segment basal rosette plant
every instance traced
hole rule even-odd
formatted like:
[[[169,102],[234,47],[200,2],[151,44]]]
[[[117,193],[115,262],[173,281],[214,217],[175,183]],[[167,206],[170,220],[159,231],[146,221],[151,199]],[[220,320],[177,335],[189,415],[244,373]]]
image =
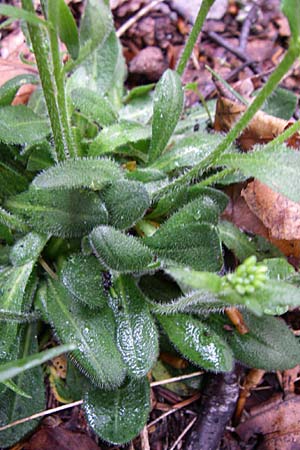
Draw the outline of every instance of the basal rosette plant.
[[[206,14],[213,1],[203,1],[195,26],[176,71],[167,70],[155,87],[144,86],[125,92],[126,69],[108,5],[105,0],[87,0],[79,31],[64,0],[41,1],[44,19],[35,16],[32,0],[22,0],[23,10],[2,4],[0,13],[26,21],[28,42],[35,55],[40,78],[29,76],[16,77],[0,88],[0,261],[0,426],[42,410],[45,405],[43,374],[39,364],[59,352],[69,350],[67,378],[57,389],[66,401],[82,399],[88,423],[101,438],[112,443],[123,444],[135,437],[146,423],[150,408],[148,374],[155,365],[161,348],[168,342],[193,365],[212,371],[232,371],[235,359],[250,367],[277,370],[293,367],[300,362],[299,344],[284,322],[274,316],[300,304],[299,280],[293,269],[270,244],[260,245],[229,223],[220,221],[220,215],[227,205],[228,197],[217,187],[254,176],[295,201],[300,201],[298,174],[300,156],[279,141],[246,155],[239,154],[233,142],[278,83],[299,54],[299,25],[293,13],[299,1],[282,3],[293,33],[286,56],[240,121],[226,137],[206,131],[207,111],[199,106],[185,111],[181,75]],[[0,446],[12,445],[35,427],[37,422],[30,421],[0,432]],[[39,84],[27,106],[10,106],[18,88],[25,83]],[[242,336],[223,312],[233,307],[241,309],[249,331]],[[224,266],[222,245],[234,252],[241,264],[234,273],[222,275]],[[38,353],[51,334],[56,341],[69,346]],[[59,40],[66,45],[69,61],[63,66]],[[214,103],[207,105],[213,111]]]

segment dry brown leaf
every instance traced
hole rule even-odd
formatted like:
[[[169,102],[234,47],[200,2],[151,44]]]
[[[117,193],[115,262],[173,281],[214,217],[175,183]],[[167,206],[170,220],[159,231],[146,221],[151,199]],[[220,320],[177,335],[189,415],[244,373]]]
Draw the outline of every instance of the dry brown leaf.
[[[300,450],[300,396],[291,396],[289,399],[285,400],[278,396],[274,396],[273,398],[255,408],[250,410],[250,414],[246,421],[239,425],[235,430],[241,439],[247,442],[255,435],[260,435],[264,438],[257,450]]]
[[[226,189],[226,192],[230,199],[227,207],[222,215],[222,219],[230,221],[242,230],[248,233],[261,236],[267,239],[282,252],[285,256],[296,258],[296,260],[300,258],[300,240],[292,240],[278,239],[272,236],[268,228],[263,223],[251,210],[243,197],[240,195],[241,189],[241,185],[234,185]],[[298,261],[290,261],[296,264],[296,266]]]
[[[233,186],[224,190],[230,199],[228,204],[225,210],[222,215],[222,219],[230,221],[243,231],[254,234],[259,235],[265,238],[269,238],[269,233],[267,229],[258,217],[252,212],[244,199],[240,194],[242,187],[241,185],[233,185]]]
[[[51,450],[99,450],[98,445],[86,434],[78,432],[74,432],[70,430],[66,429],[61,426],[53,428],[43,427],[35,433],[28,443],[23,446],[24,450],[40,450],[44,449]]]
[[[268,239],[288,257],[300,258],[300,203],[296,203],[277,193],[259,181],[255,180],[242,190],[241,196],[231,196],[231,200],[223,215],[225,219],[230,221],[245,231],[260,235]],[[263,144],[272,140],[293,124],[288,121],[277,118],[260,111],[254,117],[239,139],[239,144],[244,151],[248,151],[256,144]],[[221,95],[218,100],[214,127],[218,131],[229,131],[247,107],[231,98],[224,88],[220,88]],[[300,148],[300,133],[295,133],[286,143],[293,148]],[[243,88],[243,83],[237,87],[239,91]]]
[[[289,124],[289,122],[285,120],[269,115],[261,111],[258,111],[238,140],[239,144],[244,151],[251,149],[256,144],[261,144],[268,143],[284,131]],[[223,131],[228,132],[234,125],[246,109],[245,105],[224,97],[219,97],[217,102],[215,122],[214,127],[216,131]]]
[[[291,369],[286,369],[288,370],[283,371],[282,378],[282,383],[284,394],[286,395],[290,393],[294,393],[295,391],[295,383],[298,378],[298,376],[300,371],[300,367],[298,364],[297,366]]]
[[[243,189],[241,195],[245,200],[250,209],[262,222],[270,231],[271,236],[277,239],[294,240],[300,239],[300,204],[292,201],[286,197],[276,192],[258,180],[254,180],[248,184],[246,189]]]

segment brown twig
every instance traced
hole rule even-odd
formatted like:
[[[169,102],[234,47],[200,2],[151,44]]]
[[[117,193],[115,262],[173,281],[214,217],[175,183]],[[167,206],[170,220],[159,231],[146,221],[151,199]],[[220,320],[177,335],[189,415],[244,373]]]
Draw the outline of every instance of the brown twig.
[[[247,44],[247,42],[251,28],[253,24],[256,20],[258,15],[258,7],[257,5],[253,5],[243,23],[242,28],[240,33],[239,44],[239,50],[241,51],[245,51]]]
[[[53,271],[45,260],[41,257],[40,257],[38,261],[39,263],[50,276],[53,279],[57,280],[58,278],[57,274]]]
[[[146,427],[145,425],[140,434],[141,442],[141,446],[142,450],[150,450],[149,438],[147,426]]]
[[[42,417],[61,411],[67,409],[83,404],[83,400],[78,400],[78,401],[46,410],[24,418],[19,419],[4,426],[0,427],[0,432],[19,424]],[[179,403],[175,404],[170,412],[174,412],[179,409],[193,402],[198,398],[199,398],[199,394],[197,394],[189,399]],[[177,381],[178,376],[167,380],[162,380],[167,383],[171,383]],[[188,375],[196,376],[200,373],[196,372]],[[186,376],[186,378],[190,378],[190,376]],[[52,273],[56,276],[54,272]]]
[[[248,67],[251,62],[249,61],[247,62],[245,62],[231,71],[226,77],[223,78],[228,82],[234,79],[244,68]],[[215,85],[212,85],[210,89],[208,89],[204,96],[205,100],[206,100],[216,93],[216,90]]]
[[[194,417],[187,426],[178,437],[174,443],[169,450],[175,450],[176,446],[180,443],[182,439],[187,433],[193,425],[197,419],[197,417]]]
[[[179,403],[174,405],[172,409],[163,414],[148,424],[147,427],[148,429],[161,420],[172,414],[182,408],[191,404],[199,399],[201,395],[199,392],[188,399],[183,401]]]
[[[81,405],[83,403],[83,399],[75,402],[64,405],[58,406],[59,407],[49,409],[18,420],[15,421],[8,424],[4,426],[0,427],[0,432],[10,428],[17,425],[24,423],[28,421],[40,418],[57,412],[77,406]]]
[[[181,381],[187,379],[199,376],[203,374],[205,372],[201,371],[200,371],[189,374],[187,374],[171,378],[159,381],[152,382],[150,385],[152,387],[159,386],[170,383],[175,382]]]
[[[247,56],[244,51],[240,50],[239,47],[234,47],[224,40],[221,36],[216,33],[211,31],[212,32],[206,32],[206,35],[213,41],[217,43],[224,48],[229,51],[236,56],[242,61],[247,63],[247,64],[252,70],[256,75],[260,72],[256,65],[255,61],[251,61]]]
[[[127,30],[137,22],[144,16],[160,3],[161,3],[165,0],[154,0],[141,9],[132,17],[127,21],[118,29],[116,33],[118,37],[122,36]]]

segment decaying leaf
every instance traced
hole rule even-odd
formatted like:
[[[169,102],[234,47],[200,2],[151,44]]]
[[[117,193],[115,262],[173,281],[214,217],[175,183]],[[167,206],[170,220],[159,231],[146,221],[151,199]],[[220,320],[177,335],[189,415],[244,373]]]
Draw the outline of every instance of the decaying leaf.
[[[271,235],[270,231],[258,217],[249,207],[245,200],[240,194],[241,190],[241,186],[235,185],[226,190],[226,193],[231,197],[227,207],[223,213],[222,218],[233,223],[242,230],[248,233],[261,236],[267,239],[285,255],[288,257],[300,258],[300,240],[277,239]],[[273,203],[271,206],[276,207]]]
[[[223,216],[245,231],[265,237],[283,252],[286,256],[300,258],[300,203],[293,202],[286,197],[275,192],[266,185],[255,179],[242,189],[241,196],[234,194]],[[289,121],[259,111],[239,138],[238,143],[243,151],[251,150],[254,145],[268,143],[292,125]],[[245,110],[246,106],[231,98],[227,98],[227,92],[218,98],[214,127],[216,131],[229,131]],[[296,133],[288,139],[287,144],[294,148],[300,148],[300,134]]]
[[[52,420],[54,419],[45,421],[43,426],[33,435],[29,441],[22,445],[22,449],[27,450],[38,450],[43,449],[54,450],[65,450],[69,449],[78,450],[99,450],[99,446],[93,441],[91,437],[83,433],[77,427],[74,431],[74,424],[72,429],[68,422],[66,425],[62,424],[60,420]],[[68,429],[68,424],[71,428]],[[75,420],[73,417],[73,423]]]
[[[242,440],[248,442],[253,435],[260,435],[262,439],[260,444],[257,450],[295,450],[300,448],[300,397],[296,395],[287,400],[283,400],[280,396],[275,396],[266,402],[251,410],[247,420],[237,427],[236,431]]]
[[[254,145],[261,144],[266,144],[271,141],[282,133],[293,124],[292,122],[273,116],[262,111],[258,111],[249,124],[238,139],[238,143],[244,151],[250,150]],[[234,100],[223,96],[218,98],[216,109],[216,113],[214,127],[215,131],[223,131],[228,132],[234,125],[245,111],[247,106]],[[300,132],[297,132],[287,140],[287,144],[291,147],[296,148],[300,148]],[[240,85],[239,91],[243,88]]]
[[[243,189],[241,194],[244,198],[251,211],[257,216],[270,231],[271,236],[280,239],[293,240],[300,239],[300,204],[292,201],[280,194],[274,191],[258,180],[255,180],[247,185],[246,189]]]
[[[283,132],[289,125],[288,121],[272,116],[261,111],[258,111],[255,115],[238,140],[239,144],[243,150],[247,151],[257,144],[263,144],[267,143]],[[213,128],[217,131],[229,131],[234,125],[246,109],[246,106],[224,97],[219,97],[217,102],[215,123]]]

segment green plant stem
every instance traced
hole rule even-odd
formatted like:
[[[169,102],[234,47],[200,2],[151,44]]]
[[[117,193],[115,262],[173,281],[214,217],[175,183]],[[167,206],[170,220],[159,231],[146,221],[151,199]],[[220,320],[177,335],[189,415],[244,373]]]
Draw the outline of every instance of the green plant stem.
[[[66,97],[65,85],[65,81],[63,69],[59,48],[59,43],[57,33],[55,29],[50,29],[49,32],[51,53],[54,71],[54,75],[56,84],[57,92],[57,98],[58,108],[60,116],[61,126],[63,133],[64,146],[64,150],[65,156],[75,157],[75,147],[72,136],[71,131],[71,127],[68,112]]]
[[[196,20],[182,54],[179,62],[176,69],[178,74],[182,76],[188,61],[190,57],[197,39],[207,15],[210,8],[214,2],[214,0],[203,0],[197,16]]]
[[[261,107],[276,87],[282,78],[293,64],[299,55],[299,46],[292,45],[281,62],[271,76],[263,88],[259,93],[253,102],[248,108],[236,124],[230,131],[219,145],[215,148],[211,154],[207,156],[206,160],[197,165],[187,173],[175,181],[175,185],[187,182],[196,177],[203,171],[203,167],[207,168],[212,165],[217,163],[218,159],[232,144],[235,140],[247,126],[256,113]]]
[[[38,26],[27,23],[27,26],[35,55],[40,77],[47,108],[50,120],[55,146],[55,151],[57,159],[61,160],[65,159],[64,142],[58,105],[56,99],[56,92],[54,80],[50,69],[46,38],[46,36],[42,29]],[[26,10],[33,13],[35,12],[33,7],[32,0],[22,0],[22,7]]]

